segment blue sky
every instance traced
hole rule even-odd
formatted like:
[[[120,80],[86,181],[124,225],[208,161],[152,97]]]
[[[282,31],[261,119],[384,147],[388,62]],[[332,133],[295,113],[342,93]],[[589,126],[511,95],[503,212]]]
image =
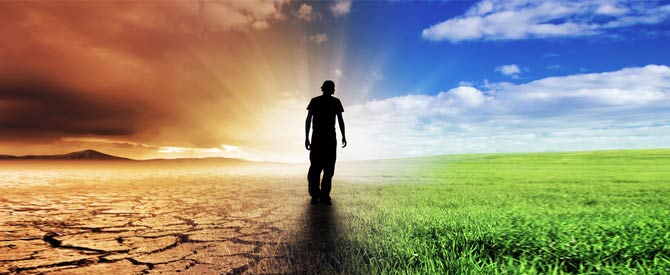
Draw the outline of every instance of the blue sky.
[[[350,75],[365,77],[372,71],[390,78],[375,84],[373,96],[382,98],[415,92],[433,94],[458,86],[461,82],[469,82],[476,86],[481,85],[484,81],[522,83],[547,77],[583,73],[612,71],[627,67],[637,67],[652,64],[670,64],[670,51],[664,49],[670,40],[670,12],[665,12],[666,19],[652,24],[635,24],[630,26],[610,29],[587,35],[563,35],[551,37],[534,37],[511,39],[485,37],[463,41],[432,41],[422,36],[422,31],[436,24],[462,16],[471,8],[481,2],[474,1],[387,2],[373,1],[354,1],[346,18],[327,19],[310,26],[311,30],[333,34],[333,44],[339,39],[347,41],[338,46],[346,50],[345,66]],[[506,76],[495,68],[511,64],[516,65],[521,72]],[[614,21],[619,15],[614,15],[582,21],[588,23]],[[669,5],[670,1],[635,1],[645,3],[649,8]],[[626,1],[600,1],[614,3],[626,8]],[[557,21],[567,22],[575,14],[569,14]],[[350,90],[357,88],[349,86],[343,81],[342,85]],[[374,64],[375,59],[383,64]],[[597,6],[594,1],[592,9]]]

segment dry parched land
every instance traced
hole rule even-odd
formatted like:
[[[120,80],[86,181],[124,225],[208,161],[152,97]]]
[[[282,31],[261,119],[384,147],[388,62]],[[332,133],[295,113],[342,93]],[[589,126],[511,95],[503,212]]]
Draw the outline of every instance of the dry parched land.
[[[308,205],[304,195],[303,184],[296,182],[297,176],[258,176],[251,173],[232,175],[223,170],[177,170],[159,173],[150,169],[109,168],[115,173],[100,172],[102,176],[98,177],[89,170],[88,174],[68,171],[46,172],[27,167],[3,172],[11,175],[18,184],[3,188],[3,195],[0,201],[0,274],[172,274],[177,273],[202,274],[274,273],[292,271],[286,253],[279,251],[284,243],[298,239]],[[31,183],[42,177],[56,177],[38,185],[21,184],[20,173],[26,173],[24,179]]]

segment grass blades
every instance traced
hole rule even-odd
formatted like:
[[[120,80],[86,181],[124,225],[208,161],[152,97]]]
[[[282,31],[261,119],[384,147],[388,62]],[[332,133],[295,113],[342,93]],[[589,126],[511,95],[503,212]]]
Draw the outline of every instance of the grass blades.
[[[322,250],[325,257],[310,270],[323,273],[360,274],[668,274],[670,267],[670,150],[633,150],[568,153],[503,154],[447,156],[409,160],[404,163],[396,162],[383,180],[372,184],[349,184],[338,181],[334,186],[337,227],[328,249]],[[293,250],[297,263],[308,252]]]

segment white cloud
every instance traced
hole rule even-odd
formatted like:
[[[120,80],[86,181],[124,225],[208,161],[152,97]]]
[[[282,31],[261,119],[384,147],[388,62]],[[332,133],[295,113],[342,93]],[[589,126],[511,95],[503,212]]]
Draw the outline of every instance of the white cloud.
[[[516,0],[512,1],[496,0],[484,0],[474,5],[462,15],[443,21],[423,30],[422,35],[425,39],[433,41],[447,40],[455,43],[463,41],[483,39],[490,40],[513,40],[533,38],[562,37],[574,37],[604,34],[612,29],[645,24],[654,24],[666,21],[670,18],[670,5],[661,6],[655,1],[633,1],[623,0],[601,1],[583,1],[571,0],[567,1],[547,0]]]
[[[521,69],[515,64],[510,64],[506,65],[503,65],[496,68],[495,71],[499,72],[504,75],[514,77],[518,77],[519,74],[521,74]]]
[[[285,17],[282,11],[283,7],[290,2],[287,0],[248,0],[244,1],[228,0],[220,1],[191,1],[177,2],[171,3],[186,13],[191,12],[197,13],[196,19],[203,27],[215,30],[240,29],[246,29],[250,27],[256,29],[264,29],[269,27],[270,21],[277,20],[281,20]]]
[[[295,16],[300,20],[309,22],[315,19],[315,15],[313,11],[313,7],[308,4],[304,3],[299,7],[298,11],[296,11]]]
[[[352,0],[336,0],[330,7],[333,16],[338,17],[348,14],[350,11],[352,3]]]
[[[442,93],[438,94],[438,97],[445,97],[449,98],[450,103],[461,108],[470,108],[477,107],[481,105],[485,102],[485,98],[482,92],[473,87],[461,86],[456,88],[452,89],[446,93]]]
[[[598,6],[596,10],[595,11],[596,14],[609,15],[616,16],[625,14],[629,12],[630,11],[626,8],[621,6],[615,3],[605,3],[599,6]]]
[[[612,72],[586,74],[547,78],[519,85],[504,83],[494,83],[484,90],[466,86],[462,86],[434,95],[409,95],[371,101],[345,107],[349,147],[341,152],[344,159],[404,157],[453,153],[579,150],[670,147],[670,122],[667,118],[670,113],[670,67],[650,65],[645,67],[627,68]]]
[[[633,108],[664,101],[669,99],[670,91],[670,68],[666,66],[649,65],[641,68],[626,68],[613,72],[584,74],[559,77],[551,77],[519,85],[502,84],[495,88],[498,95],[496,100],[504,104],[518,105],[517,107],[525,106],[525,110],[551,105],[558,105],[562,109],[573,110],[582,107],[607,107]]]
[[[323,33],[320,33],[316,34],[309,36],[309,39],[318,45],[320,45],[325,42],[328,41],[329,38],[328,38],[327,34]]]

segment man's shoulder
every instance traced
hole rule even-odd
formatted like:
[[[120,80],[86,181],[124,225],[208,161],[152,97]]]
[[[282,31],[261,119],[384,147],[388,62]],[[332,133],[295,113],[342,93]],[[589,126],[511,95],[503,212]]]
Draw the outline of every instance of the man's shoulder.
[[[314,97],[310,100],[310,104],[340,104],[341,106],[341,102],[339,98],[329,95],[321,95],[319,96]]]
[[[333,97],[331,98],[333,98],[333,102],[338,105],[341,106],[342,104],[339,98]]]
[[[340,99],[334,96],[328,96],[328,100],[332,102],[340,103]]]

